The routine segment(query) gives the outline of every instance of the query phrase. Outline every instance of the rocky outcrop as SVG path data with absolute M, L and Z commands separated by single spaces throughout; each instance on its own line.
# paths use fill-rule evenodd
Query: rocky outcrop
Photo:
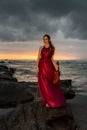
M 3 73 L 0 75 L 2 78 L 0 78 L 0 130 L 75 130 L 76 128 L 75 120 L 74 119 L 70 105 L 67 102 L 67 105 L 63 107 L 57 108 L 47 108 L 43 105 L 42 105 L 39 94 L 37 91 L 37 83 L 25 82 L 19 82 L 16 80 L 9 79 L 9 80 L 5 78 L 4 77 L 3 74 L 4 73 L 6 72 L 8 77 L 10 69 L 1 67 L 3 68 L 1 69 Z M 37 95 L 37 101 L 36 98 L 36 93 Z M 13 78 L 11 75 L 9 76 L 12 78 Z
M 14 68 L 8 68 L 8 67 L 4 65 L 0 65 L 0 80 L 7 80 L 12 81 L 16 81 L 18 80 L 14 77 L 13 76 L 14 72 L 15 74 L 16 69 Z
M 0 130 L 75 130 L 76 128 L 76 126 L 71 109 L 69 105 L 68 106 L 68 103 L 66 107 L 56 108 L 46 108 L 44 105 L 43 107 L 40 101 L 37 102 L 33 101 L 25 104 L 19 104 L 14 108 L 9 111 L 1 116 L 0 117 Z
M 27 86 L 28 89 L 30 84 L 31 87 L 32 86 L 31 90 L 32 88 L 32 92 L 36 92 L 37 90 L 37 82 L 27 82 L 29 83 L 24 82 L 20 82 L 20 83 L 16 81 L 18 80 L 14 77 L 13 76 L 16 70 L 15 68 L 8 68 L 7 66 L 1 65 L 0 66 L 0 81 L 3 81 L 4 79 L 4 84 L 1 85 L 7 86 L 5 85 L 5 81 L 7 84 L 11 84 L 16 87 L 16 86 L 20 86 L 21 83 L 21 86 L 25 86 L 23 87 Z M 72 80 L 70 79 L 66 79 L 68 80 L 61 80 L 61 85 L 63 89 L 66 99 L 71 99 L 75 97 L 75 91 L 72 90 Z M 11 82 L 13 83 L 8 83 Z
M 64 92 L 64 93 L 66 100 L 71 99 L 72 99 L 76 96 L 75 92 L 72 88 L 72 83 L 71 79 L 67 79 L 69 80 L 61 80 L 61 85 Z M 36 82 L 28 82 L 28 85 L 30 85 L 29 89 L 33 92 L 31 93 L 35 93 L 36 92 L 38 96 L 40 96 L 39 93 L 39 92 L 37 88 L 38 83 Z M 27 89 L 28 89 L 28 88 L 27 87 Z
M 18 102 L 22 102 L 20 103 L 24 102 L 28 102 L 29 100 L 34 98 L 36 101 L 37 96 L 39 99 L 40 95 L 37 87 L 37 82 L 36 84 L 31 82 L 18 82 L 10 81 L 3 79 L 5 80 L 0 80 L 0 107 L 15 106 L 16 106 L 17 101 Z M 70 99 L 69 96 L 70 92 L 66 91 L 64 94 L 65 94 L 65 98 L 68 99 Z M 71 97 L 72 95 L 72 94 L 70 95 Z M 31 97 L 30 95 L 31 93 Z
M 17 105 L 19 103 L 25 103 L 33 100 L 34 97 L 33 96 L 29 91 L 27 93 L 26 89 L 25 89 L 21 86 L 19 85 L 23 85 L 22 84 L 15 82 L 9 82 L 3 81 L 5 82 L 0 82 L 0 107 L 13 107 Z

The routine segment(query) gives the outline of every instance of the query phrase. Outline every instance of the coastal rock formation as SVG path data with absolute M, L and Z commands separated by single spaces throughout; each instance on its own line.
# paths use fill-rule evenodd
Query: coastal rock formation
M 19 83 L 15 77 L 13 77 L 14 74 L 16 70 L 15 68 L 8 68 L 7 66 L 1 65 L 0 66 L 0 82 L 3 82 L 2 87 L 3 85 L 6 86 L 5 83 L 9 86 L 15 86 L 16 87 L 21 85 L 21 86 L 25 88 L 25 85 L 28 89 L 30 85 L 31 86 L 33 87 L 29 89 L 32 91 L 35 95 L 35 93 L 37 90 L 37 82 L 31 82 L 25 83 L 27 82 L 21 82 Z M 65 80 L 61 80 L 62 88 L 63 88 L 66 99 L 71 99 L 75 97 L 75 91 L 72 90 L 72 83 L 71 79 L 67 80 L 69 79 Z M 4 83 L 3 81 L 4 79 Z
M 72 99 L 76 96 L 75 92 L 72 88 L 72 84 L 70 83 L 73 82 L 69 79 L 67 80 L 61 80 L 61 85 L 64 92 L 64 93 L 66 100 L 71 99 Z M 34 93 L 36 92 L 38 97 L 39 95 L 40 97 L 39 92 L 37 88 L 38 83 L 36 82 L 28 82 L 29 83 L 27 84 L 31 86 L 28 88 L 28 87 L 26 88 L 30 89 L 30 92 L 31 90 L 33 94 Z
M 22 102 L 20 103 L 25 102 L 27 102 L 33 99 L 33 97 L 35 101 L 37 97 L 39 99 L 40 99 L 40 95 L 37 87 L 37 82 L 36 84 L 32 82 L 22 82 L 12 81 L 4 79 L 5 80 L 0 80 L 0 107 L 4 107 L 11 106 L 9 107 L 14 106 L 16 106 L 17 102 Z M 65 97 L 66 99 L 70 99 L 70 95 L 72 98 L 74 95 L 75 94 L 70 94 L 70 91 L 74 93 L 75 93 L 75 92 L 71 90 L 66 90 L 68 91 L 64 91 Z
M 21 86 L 19 85 L 23 85 L 17 82 L 13 82 L 3 81 L 5 82 L 1 81 L 0 82 L 0 107 L 14 107 L 15 106 L 19 103 L 25 103 L 33 100 L 34 97 L 33 96 L 28 90 L 28 92 Z
M 33 101 L 28 103 L 22 104 L 19 103 L 16 107 L 11 109 L 9 108 L 10 110 L 2 114 L 2 117 L 0 114 L 0 130 L 59 130 L 57 129 L 62 130 L 75 130 L 76 128 L 75 122 L 73 117 L 71 109 L 68 103 L 66 107 L 54 108 L 46 108 L 44 105 L 43 107 L 40 101 L 34 102 L 36 101 Z
M 0 66 L 0 72 L 4 72 L 2 73 L 0 73 L 1 78 L 0 79 L 0 130 L 75 130 L 76 128 L 75 120 L 74 119 L 70 105 L 67 102 L 67 105 L 63 107 L 57 108 L 46 108 L 43 104 L 42 106 L 41 101 L 39 95 L 37 95 L 37 99 L 36 101 L 37 88 L 37 83 L 25 82 L 18 82 L 17 80 L 9 79 L 4 77 L 3 73 L 7 73 L 7 77 L 9 77 L 9 72 L 10 69 Z M 14 76 L 10 75 L 11 78 L 14 78 L 12 77 Z
M 14 72 L 15 74 L 16 69 L 14 68 L 8 68 L 8 67 L 4 65 L 0 65 L 0 80 L 5 80 L 16 81 L 18 80 L 14 77 L 13 76 Z

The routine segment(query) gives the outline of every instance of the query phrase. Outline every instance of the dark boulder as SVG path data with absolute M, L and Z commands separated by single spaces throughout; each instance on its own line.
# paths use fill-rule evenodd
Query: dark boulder
M 7 80 L 12 81 L 16 81 L 18 80 L 14 77 L 13 76 L 14 72 L 15 74 L 16 69 L 14 68 L 8 68 L 8 67 L 4 65 L 0 65 L 0 80 Z
M 70 105 L 67 102 L 67 105 L 62 107 L 56 108 L 47 108 L 43 105 L 42 105 L 40 97 L 39 92 L 37 88 L 37 81 L 36 83 L 32 82 L 18 82 L 15 77 L 15 81 L 14 79 L 13 74 L 15 70 L 9 69 L 7 68 L 9 67 L 2 67 L 1 65 L 0 81 L 0 130 L 76 130 L 76 126 L 75 122 Z M 70 92 L 71 88 L 70 90 L 71 81 L 63 81 L 64 86 L 64 88 L 62 84 L 62 88 L 63 87 L 65 92 L 65 96 L 67 99 L 72 98 L 71 95 L 68 94 L 71 94 L 66 92 Z M 66 86 L 65 84 L 66 82 Z M 37 95 L 37 99 L 36 97 Z
M 23 85 L 17 82 L 9 82 L 4 80 L 4 82 L 2 81 L 0 81 L 0 107 L 10 107 L 15 106 L 19 103 L 25 103 L 33 100 L 34 97 L 33 96 L 29 91 L 27 93 L 26 89 L 23 89 L 25 88 L 20 85 Z
M 72 88 L 72 80 L 68 79 L 66 80 L 61 80 L 61 86 L 64 92 L 65 97 L 67 100 L 72 99 L 76 96 L 75 92 Z M 28 83 L 30 87 L 28 88 L 27 89 L 31 91 L 33 91 L 31 92 L 38 95 L 36 96 L 40 96 L 39 92 L 37 88 L 38 83 L 36 82 L 28 82 Z
M 40 101 L 34 102 L 36 101 L 31 101 L 31 102 L 23 104 L 20 104 L 20 103 L 16 106 L 17 107 L 13 109 L 8 111 L 7 113 L 3 113 L 1 118 L 0 119 L 0 129 L 3 130 L 76 130 L 76 124 L 73 116 L 72 111 L 68 103 L 67 106 L 58 108 L 46 108 L 46 107 L 42 105 Z

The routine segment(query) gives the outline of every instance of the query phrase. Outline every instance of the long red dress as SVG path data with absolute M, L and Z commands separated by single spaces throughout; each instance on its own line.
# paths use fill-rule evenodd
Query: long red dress
M 51 49 L 50 47 L 46 48 L 44 45 L 41 51 L 41 57 L 39 61 L 38 68 L 39 66 L 38 79 L 38 88 L 40 93 L 41 99 L 42 104 L 44 104 L 48 103 L 49 106 L 54 108 L 55 107 L 59 107 L 64 106 L 66 105 L 66 101 L 63 90 L 62 89 L 60 84 L 54 85 L 52 81 L 53 81 L 53 75 L 55 68 L 53 63 L 51 59 L 52 53 Z

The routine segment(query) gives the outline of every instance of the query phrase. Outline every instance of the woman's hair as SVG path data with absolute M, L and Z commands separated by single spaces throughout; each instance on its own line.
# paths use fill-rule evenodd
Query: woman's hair
M 45 36 L 48 37 L 50 46 L 52 51 L 52 56 L 54 54 L 55 48 L 51 41 L 51 37 L 47 34 L 46 33 L 43 37 L 44 39 Z

